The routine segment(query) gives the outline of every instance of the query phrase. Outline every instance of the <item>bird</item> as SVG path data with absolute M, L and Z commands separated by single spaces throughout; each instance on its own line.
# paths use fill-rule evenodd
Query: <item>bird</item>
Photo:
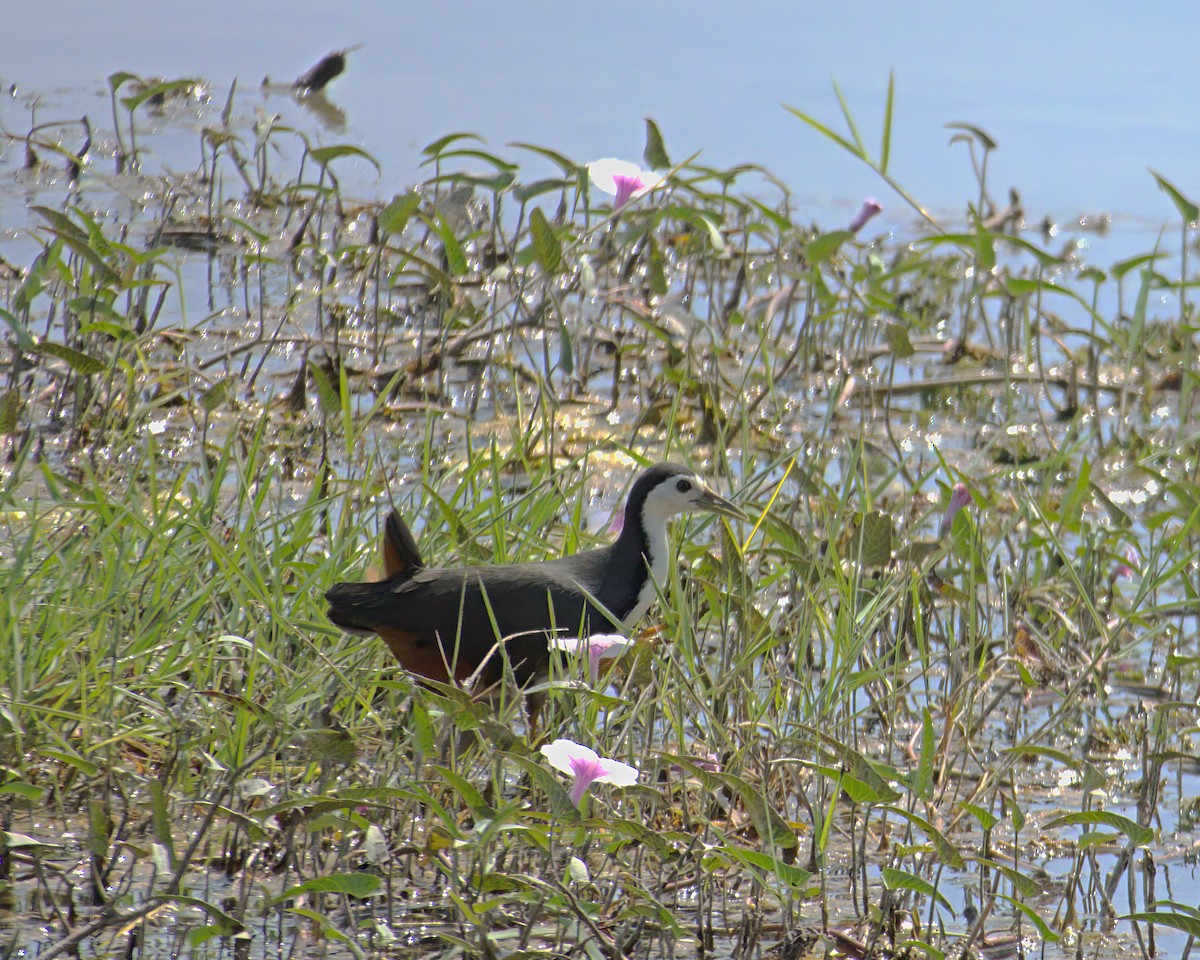
M 742 520 L 747 516 L 735 504 L 714 492 L 694 470 L 673 463 L 659 463 L 644 470 L 632 485 L 625 506 L 623 526 L 614 543 L 549 561 L 447 568 L 426 566 L 412 533 L 398 511 L 385 521 L 383 581 L 337 583 L 326 594 L 329 620 L 351 633 L 380 635 L 402 667 L 420 679 L 493 688 L 503 679 L 506 660 L 519 687 L 545 674 L 550 660 L 549 639 L 554 635 L 585 636 L 633 626 L 647 612 L 667 578 L 671 557 L 667 531 L 669 519 L 681 513 L 708 512 Z

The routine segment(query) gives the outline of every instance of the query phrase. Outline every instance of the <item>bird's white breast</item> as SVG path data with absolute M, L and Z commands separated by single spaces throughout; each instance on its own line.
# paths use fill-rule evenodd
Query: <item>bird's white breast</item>
M 669 547 L 667 533 L 668 520 L 672 514 L 655 509 L 653 503 L 648 503 L 642 518 L 646 540 L 646 547 L 649 576 L 645 581 L 639 591 L 636 605 L 624 621 L 626 627 L 631 627 L 641 619 L 657 598 L 659 590 L 665 587 L 669 570 Z

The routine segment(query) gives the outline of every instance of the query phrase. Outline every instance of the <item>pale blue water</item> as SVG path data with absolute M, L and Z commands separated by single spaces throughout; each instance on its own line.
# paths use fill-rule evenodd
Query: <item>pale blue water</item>
M 1021 2 L 988 5 L 942 0 L 913 5 L 889 2 L 724 4 L 675 0 L 649 3 L 494 2 L 333 4 L 302 1 L 154 5 L 129 1 L 47 5 L 23 2 L 7 5 L 0 42 L 0 82 L 48 95 L 42 116 L 104 115 L 104 76 L 116 70 L 171 77 L 201 75 L 221 88 L 236 76 L 244 88 L 270 77 L 290 81 L 330 50 L 363 43 L 328 94 L 348 117 L 345 132 L 324 132 L 326 142 L 355 142 L 379 158 L 384 172 L 376 187 L 383 196 L 421 177 L 419 148 L 451 130 L 478 131 L 501 153 L 507 141 L 526 140 L 555 148 L 580 161 L 608 155 L 640 158 L 644 115 L 659 121 L 675 160 L 701 150 L 701 162 L 721 166 L 750 160 L 768 166 L 824 221 L 850 216 L 864 194 L 879 194 L 895 223 L 909 216 L 876 177 L 786 113 L 779 103 L 790 103 L 841 126 L 830 80 L 837 79 L 861 120 L 864 137 L 875 150 L 889 70 L 895 72 L 897 89 L 893 174 L 924 203 L 952 218 L 975 193 L 965 149 L 949 146 L 945 122 L 968 120 L 988 130 L 1001 144 L 990 165 L 994 197 L 1002 202 L 1011 184 L 1020 187 L 1031 220 L 1106 210 L 1143 230 L 1155 230 L 1175 212 L 1145 169 L 1152 165 L 1193 196 L 1200 196 L 1196 94 L 1200 84 L 1200 23 L 1180 5 L 1163 2 L 1068 4 Z M 6 129 L 20 134 L 25 115 L 9 104 L 0 114 Z

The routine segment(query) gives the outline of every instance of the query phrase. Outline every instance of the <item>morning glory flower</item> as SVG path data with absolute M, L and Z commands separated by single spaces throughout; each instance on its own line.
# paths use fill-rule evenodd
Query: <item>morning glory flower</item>
M 868 197 L 863 202 L 862 206 L 857 215 L 853 218 L 848 226 L 848 230 L 853 233 L 857 233 L 868 221 L 881 212 L 883 208 L 880 201 L 872 197 Z
M 665 178 L 661 175 L 643 170 L 634 163 L 613 158 L 604 158 L 587 164 L 590 181 L 601 191 L 614 197 L 613 210 L 618 210 L 631 201 L 657 187 Z
M 637 782 L 639 771 L 630 765 L 614 760 L 600 757 L 593 750 L 567 739 L 560 738 L 540 748 L 541 752 L 551 766 L 573 777 L 570 795 L 572 802 L 579 807 L 591 784 L 595 782 L 626 786 L 632 785 Z
M 959 482 L 954 485 L 949 503 L 940 523 L 939 532 L 939 539 L 945 538 L 950 531 L 955 517 L 961 509 L 972 502 L 970 491 L 964 483 Z
M 595 683 L 598 678 L 601 661 L 608 659 L 618 659 L 635 644 L 631 641 L 618 635 L 598 634 L 582 639 L 569 637 L 553 637 L 550 642 L 551 648 L 565 651 L 570 653 L 587 652 L 590 682 Z

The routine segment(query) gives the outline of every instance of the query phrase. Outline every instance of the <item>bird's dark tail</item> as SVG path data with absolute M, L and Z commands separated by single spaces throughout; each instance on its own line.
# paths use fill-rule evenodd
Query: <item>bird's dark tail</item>
M 389 579 L 399 574 L 421 568 L 425 565 L 418 546 L 410 529 L 398 512 L 394 510 L 387 519 L 383 541 L 383 556 L 384 578 Z

